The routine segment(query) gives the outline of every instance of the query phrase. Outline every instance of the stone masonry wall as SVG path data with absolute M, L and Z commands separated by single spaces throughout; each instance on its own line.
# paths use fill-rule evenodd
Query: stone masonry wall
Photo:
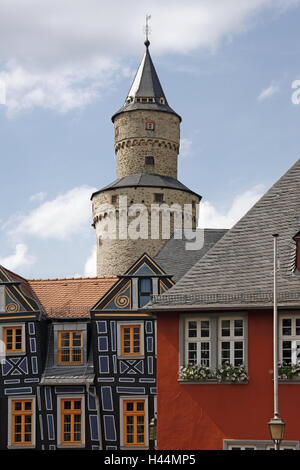
M 180 119 L 175 115 L 164 112 L 144 110 L 123 112 L 114 119 L 115 137 L 115 151 L 117 158 L 117 178 L 139 173 L 154 173 L 173 177 L 177 179 L 177 162 L 179 149 L 180 135 Z M 145 164 L 145 156 L 154 156 L 154 166 Z M 148 130 L 146 124 L 149 121 L 154 123 L 154 130 Z
M 159 250 L 169 237 L 163 239 L 162 236 L 161 224 L 157 239 L 151 239 L 151 205 L 155 204 L 154 197 L 155 192 L 164 194 L 163 202 L 169 206 L 176 204 L 183 209 L 184 204 L 190 204 L 190 212 L 188 217 L 192 227 L 196 228 L 198 220 L 198 208 L 199 198 L 195 195 L 188 192 L 171 189 L 144 187 L 133 188 L 129 187 L 111 191 L 107 191 L 94 195 L 92 203 L 93 205 L 93 222 L 96 229 L 97 245 L 97 276 L 115 276 L 124 273 L 137 259 L 141 255 L 146 252 L 151 256 L 155 256 Z M 148 214 L 148 238 L 135 240 L 130 238 L 120 239 L 119 232 L 119 219 L 120 213 L 123 217 L 128 215 L 127 209 L 123 210 L 119 203 L 121 196 L 127 196 L 127 207 L 133 204 L 142 204 L 144 209 Z M 104 227 L 113 220 L 113 212 L 116 208 L 116 230 L 115 235 L 116 239 L 100 239 L 100 234 Z M 170 215 L 170 236 L 172 236 L 174 229 L 174 215 Z M 139 211 L 132 216 L 128 216 L 128 225 L 139 216 Z M 111 197 L 118 195 L 118 202 L 115 206 L 111 204 Z

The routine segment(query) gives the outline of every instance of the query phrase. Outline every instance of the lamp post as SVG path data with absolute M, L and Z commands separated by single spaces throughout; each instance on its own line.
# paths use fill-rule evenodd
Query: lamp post
M 275 450 L 280 450 L 280 442 L 283 440 L 285 424 L 279 415 L 278 390 L 278 320 L 277 297 L 277 258 L 278 234 L 273 234 L 274 244 L 274 283 L 273 306 L 274 306 L 273 313 L 273 374 L 274 396 L 274 416 L 268 423 L 270 435 L 275 445 Z
M 155 415 L 151 420 L 149 424 L 149 439 L 155 441 L 157 440 L 157 421 L 156 412 Z

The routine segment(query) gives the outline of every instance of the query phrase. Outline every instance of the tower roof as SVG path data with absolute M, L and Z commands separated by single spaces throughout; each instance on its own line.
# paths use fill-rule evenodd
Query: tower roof
M 118 179 L 109 185 L 97 191 L 92 194 L 91 199 L 92 199 L 94 195 L 105 191 L 124 188 L 133 187 L 148 187 L 164 189 L 172 189 L 176 190 L 183 191 L 193 194 L 201 199 L 201 196 L 196 193 L 188 188 L 178 180 L 168 176 L 156 174 L 149 174 L 151 173 L 143 174 L 139 173 L 139 174 L 128 175 L 128 176 Z
M 177 115 L 181 121 L 181 117 L 169 106 L 163 90 L 150 55 L 149 48 L 150 41 L 146 40 L 145 43 L 146 49 L 143 57 L 132 84 L 124 104 L 120 110 L 112 116 L 112 121 L 119 114 L 126 111 L 131 111 L 140 109 L 143 110 L 156 110 L 171 113 Z

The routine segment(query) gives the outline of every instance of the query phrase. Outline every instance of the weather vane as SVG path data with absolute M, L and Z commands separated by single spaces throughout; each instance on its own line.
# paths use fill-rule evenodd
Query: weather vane
M 148 23 L 151 18 L 151 15 L 146 14 L 146 26 L 144 28 L 144 32 L 146 36 L 146 38 L 145 43 L 147 47 L 150 44 L 149 39 L 149 37 L 148 39 L 150 32 L 151 34 L 151 28 L 150 28 Z

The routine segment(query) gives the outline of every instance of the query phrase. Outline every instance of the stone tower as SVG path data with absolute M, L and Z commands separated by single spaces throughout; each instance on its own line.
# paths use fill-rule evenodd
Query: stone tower
M 190 219 L 191 227 L 196 228 L 198 216 L 198 204 L 201 197 L 189 189 L 177 180 L 177 167 L 180 139 L 180 127 L 181 117 L 169 106 L 152 61 L 149 51 L 150 42 L 145 40 L 146 49 L 144 55 L 124 104 L 112 117 L 114 128 L 114 144 L 117 163 L 117 180 L 92 195 L 93 225 L 96 229 L 97 243 L 97 276 L 111 276 L 123 274 L 137 258 L 145 252 L 154 257 L 166 240 L 166 235 L 162 230 L 162 217 L 168 213 L 171 220 L 170 237 L 174 231 L 174 218 L 167 207 L 175 204 L 182 209 L 182 219 L 184 205 L 188 204 L 191 210 L 186 217 Z M 139 237 L 128 236 L 128 231 L 123 227 L 126 219 L 128 227 L 139 215 L 144 217 L 144 230 Z M 153 214 L 153 205 L 165 209 L 158 211 L 160 220 L 160 230 L 158 235 L 151 236 L 151 214 Z M 131 212 L 132 205 L 140 205 L 140 212 Z M 127 200 L 127 207 L 123 204 Z M 108 229 L 109 236 L 105 235 Z

